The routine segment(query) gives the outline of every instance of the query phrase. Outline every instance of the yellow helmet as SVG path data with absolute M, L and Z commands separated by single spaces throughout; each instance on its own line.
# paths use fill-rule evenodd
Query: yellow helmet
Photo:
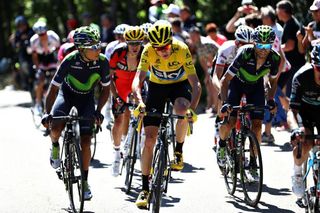
M 154 47 L 160 47 L 165 46 L 171 43 L 172 41 L 172 34 L 171 25 L 168 21 L 162 20 L 158 20 L 160 21 L 156 21 L 150 29 L 149 27 L 148 33 L 148 37 L 150 44 Z
M 138 26 L 131 26 L 127 28 L 124 33 L 124 37 L 126 41 L 143 41 L 143 40 L 145 36 L 144 31 Z

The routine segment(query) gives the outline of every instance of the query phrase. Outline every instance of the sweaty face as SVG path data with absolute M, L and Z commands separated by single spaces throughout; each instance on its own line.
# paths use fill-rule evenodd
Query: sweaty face
M 86 58 L 91 61 L 95 61 L 99 59 L 99 55 L 101 51 L 101 49 L 93 49 L 85 48 L 83 52 Z

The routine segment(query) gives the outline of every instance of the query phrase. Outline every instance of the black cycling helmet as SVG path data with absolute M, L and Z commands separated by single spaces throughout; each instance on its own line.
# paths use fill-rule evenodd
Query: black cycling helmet
M 320 44 L 316 44 L 313 48 L 310 54 L 311 58 L 311 63 L 315 65 L 320 66 Z
M 18 26 L 22 24 L 27 24 L 27 21 L 25 17 L 21 15 L 20 15 L 16 17 L 15 20 L 15 25 Z

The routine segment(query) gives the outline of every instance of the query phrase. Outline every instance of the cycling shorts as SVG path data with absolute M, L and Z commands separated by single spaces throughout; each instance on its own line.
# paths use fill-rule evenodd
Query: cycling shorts
M 313 106 L 306 104 L 305 105 L 303 101 L 299 112 L 299 113 L 301 117 L 303 126 L 308 129 L 313 130 L 314 127 L 316 127 L 318 132 L 320 131 L 320 115 L 319 117 L 320 111 L 319 106 Z
M 241 81 L 236 77 L 234 77 L 230 82 L 229 86 L 228 103 L 233 106 L 238 106 L 242 97 L 243 93 L 244 95 L 245 93 L 246 97 L 247 104 L 253 104 L 256 106 L 264 106 L 265 104 L 265 93 L 264 89 L 263 78 L 259 79 L 257 83 L 253 84 L 248 84 Z M 263 120 L 264 116 L 264 110 L 258 110 L 250 113 L 251 120 L 252 119 L 254 119 Z M 230 115 L 235 117 L 237 116 L 237 112 L 233 111 Z
M 51 113 L 54 116 L 64 116 L 68 115 L 72 107 L 74 106 L 76 107 L 78 111 L 78 115 L 85 118 L 94 118 L 95 106 L 94 97 L 93 93 L 89 93 L 88 95 L 81 97 L 74 94 L 72 95 L 65 93 L 64 93 L 60 90 L 56 99 L 53 106 Z M 79 122 L 80 126 L 80 135 L 92 135 L 94 126 L 94 121 L 88 121 L 90 120 L 86 121 L 81 121 Z
M 180 97 L 186 98 L 187 100 L 191 101 L 192 95 L 191 93 L 192 89 L 188 81 L 189 80 L 186 80 L 181 82 L 170 84 L 159 84 L 151 82 L 149 84 L 147 99 L 146 104 L 146 111 L 154 111 L 161 113 L 164 111 L 165 104 L 167 99 L 171 99 L 170 100 L 174 105 L 175 100 Z M 152 117 L 145 116 L 144 119 L 144 126 L 159 126 L 161 121 L 161 119 Z

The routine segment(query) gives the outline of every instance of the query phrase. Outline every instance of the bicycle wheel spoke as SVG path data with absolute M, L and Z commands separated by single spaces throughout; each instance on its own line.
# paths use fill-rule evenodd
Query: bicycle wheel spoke
M 259 144 L 255 136 L 252 132 L 248 132 L 243 144 L 241 166 L 241 170 L 240 172 L 241 176 L 241 180 L 245 197 L 245 201 L 251 206 L 256 206 L 260 199 L 262 190 L 263 178 L 263 174 L 262 159 Z

